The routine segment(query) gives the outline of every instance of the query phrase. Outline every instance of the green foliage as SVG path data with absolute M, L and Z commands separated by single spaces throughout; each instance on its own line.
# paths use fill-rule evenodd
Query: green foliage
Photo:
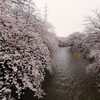
M 76 57 L 80 57 L 80 55 L 79 54 L 75 54 Z
M 71 51 L 76 57 L 86 59 L 87 57 L 83 55 L 78 54 L 72 51 Z

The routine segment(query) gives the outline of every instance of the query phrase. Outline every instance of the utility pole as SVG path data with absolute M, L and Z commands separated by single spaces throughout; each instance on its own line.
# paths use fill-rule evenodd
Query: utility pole
M 47 11 L 48 13 L 48 8 L 47 4 L 45 4 L 44 11 L 44 20 L 47 21 L 47 15 L 48 17 Z

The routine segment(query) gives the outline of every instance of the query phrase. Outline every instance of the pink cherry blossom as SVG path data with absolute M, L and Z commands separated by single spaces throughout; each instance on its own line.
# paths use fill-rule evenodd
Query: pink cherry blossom
M 55 64 L 55 63 L 50 56 L 50 53 L 52 53 L 59 49 L 57 36 L 55 34 L 53 30 L 53 26 L 49 23 L 42 20 L 37 13 L 35 5 L 31 0 L 4 0 L 0 1 L 0 71 L 1 77 L 0 75 L 1 83 L 3 84 L 0 84 L 1 90 L 0 99 L 6 99 L 10 96 L 10 100 L 12 100 L 16 94 L 19 99 L 22 93 L 23 94 L 22 90 L 28 88 L 36 93 L 33 95 L 39 97 L 37 98 L 43 97 L 41 96 L 45 94 L 44 92 L 41 88 L 41 84 L 44 79 L 45 75 L 45 71 L 47 70 L 52 74 L 53 74 L 52 65 Z M 7 94 L 3 91 L 7 91 L 9 95 L 5 95 Z M 12 96 L 12 89 L 15 90 Z

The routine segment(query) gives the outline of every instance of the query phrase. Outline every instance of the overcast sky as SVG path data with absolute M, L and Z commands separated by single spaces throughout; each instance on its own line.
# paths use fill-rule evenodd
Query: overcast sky
M 55 28 L 55 30 L 58 36 L 64 37 L 67 36 L 72 33 L 75 32 L 79 31 L 82 32 L 84 28 L 83 24 L 84 18 L 85 16 L 90 14 L 92 13 L 91 10 L 95 10 L 96 8 L 100 8 L 99 5 L 100 7 L 100 0 L 32 0 L 34 1 L 36 5 L 39 9 L 42 15 L 43 15 L 44 9 L 43 9 L 46 3 L 47 3 L 48 9 L 48 16 L 47 18 L 50 23 L 52 23 L 52 24 Z

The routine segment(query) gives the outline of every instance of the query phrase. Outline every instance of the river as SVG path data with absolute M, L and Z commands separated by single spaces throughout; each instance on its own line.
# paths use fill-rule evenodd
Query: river
M 97 88 L 96 85 L 96 74 L 95 74 L 91 71 L 90 73 L 86 74 L 86 67 L 90 62 L 86 59 L 75 57 L 73 53 L 70 52 L 70 48 L 69 47 L 65 47 L 63 48 L 59 48 L 61 49 L 57 52 L 51 55 L 54 60 L 58 63 L 57 67 L 55 67 L 53 68 L 54 72 L 54 75 L 52 76 L 48 75 L 50 76 L 46 78 L 45 82 L 43 82 L 43 88 L 46 94 L 46 96 L 44 96 L 44 99 L 39 99 L 42 100 L 100 100 L 100 93 Z M 24 97 L 24 99 L 22 98 L 21 100 L 36 100 L 36 99 L 32 97 L 32 94 L 28 92 Z

